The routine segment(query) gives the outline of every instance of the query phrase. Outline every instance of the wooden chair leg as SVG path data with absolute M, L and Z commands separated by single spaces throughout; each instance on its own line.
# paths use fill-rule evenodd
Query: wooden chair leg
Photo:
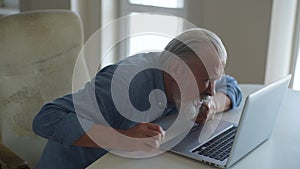
M 1 143 L 0 144 L 0 169 L 29 169 L 27 162 L 21 158 L 12 151 L 7 147 Z

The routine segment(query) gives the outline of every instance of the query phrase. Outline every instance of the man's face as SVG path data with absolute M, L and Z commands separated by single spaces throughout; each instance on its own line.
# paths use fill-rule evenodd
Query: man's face
M 203 64 L 202 60 L 197 59 L 193 60 L 187 60 L 186 65 L 188 66 L 192 73 L 188 73 L 184 71 L 182 73 L 178 79 L 180 79 L 180 84 L 182 84 L 181 88 L 180 97 L 178 97 L 175 100 L 177 107 L 181 107 L 181 110 L 184 112 L 188 119 L 193 119 L 198 113 L 200 108 L 203 101 L 215 95 L 215 89 L 216 81 L 221 77 L 223 73 L 224 63 L 221 63 L 218 58 L 214 59 L 215 57 L 211 55 L 210 60 L 204 61 L 207 64 Z M 196 85 L 192 85 L 194 78 L 196 82 Z
M 204 61 L 205 65 L 201 60 L 197 59 L 190 59 L 190 60 L 186 62 L 192 72 L 192 74 L 188 73 L 183 73 L 179 79 L 183 80 L 183 85 L 184 93 L 181 93 L 181 98 L 183 102 L 188 102 L 192 101 L 197 100 L 200 102 L 208 96 L 214 96 L 215 94 L 215 88 L 216 80 L 220 78 L 222 76 L 223 70 L 223 66 L 219 59 L 214 56 L 207 56 L 211 59 Z M 196 81 L 196 85 L 197 89 L 193 87 L 191 87 L 195 85 L 191 85 L 193 77 Z M 197 90 L 198 88 L 198 93 L 196 92 Z

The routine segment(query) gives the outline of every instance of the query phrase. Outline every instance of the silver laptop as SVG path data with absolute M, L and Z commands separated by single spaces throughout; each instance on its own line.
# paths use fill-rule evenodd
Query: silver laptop
M 264 142 L 270 137 L 280 106 L 283 97 L 290 81 L 291 75 L 264 87 L 261 89 L 247 96 L 238 125 L 225 121 L 221 120 L 214 132 L 213 136 L 205 140 L 200 142 L 203 125 L 197 125 L 191 129 L 187 135 L 174 147 L 169 151 L 197 160 L 204 162 L 208 164 L 222 168 L 227 168 L 231 166 L 254 149 Z M 154 122 L 159 124 L 166 130 L 176 118 L 176 113 L 172 113 L 169 115 Z M 166 144 L 176 139 L 171 138 Z M 160 146 L 164 149 L 164 144 Z

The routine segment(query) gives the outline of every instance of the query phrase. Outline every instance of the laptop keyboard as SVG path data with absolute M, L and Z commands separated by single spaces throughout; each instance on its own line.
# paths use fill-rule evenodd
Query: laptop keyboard
M 228 158 L 230 153 L 231 148 L 233 144 L 234 137 L 237 129 L 238 128 L 234 126 L 232 127 L 226 131 L 220 134 L 211 140 L 197 148 L 191 151 L 194 153 L 218 160 L 222 161 Z

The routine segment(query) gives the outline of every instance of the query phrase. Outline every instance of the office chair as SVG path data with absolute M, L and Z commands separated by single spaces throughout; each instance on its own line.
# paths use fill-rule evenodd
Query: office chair
M 81 50 L 83 41 L 82 24 L 80 18 L 70 10 L 43 10 L 41 11 L 33 11 L 11 15 L 0 18 L 0 56 L 1 60 L 0 65 L 0 166 L 1 169 L 5 167 L 10 169 L 21 168 L 35 168 L 44 147 L 46 140 L 34 134 L 32 130 L 32 121 L 34 117 L 45 103 L 72 91 L 72 76 L 75 62 Z

